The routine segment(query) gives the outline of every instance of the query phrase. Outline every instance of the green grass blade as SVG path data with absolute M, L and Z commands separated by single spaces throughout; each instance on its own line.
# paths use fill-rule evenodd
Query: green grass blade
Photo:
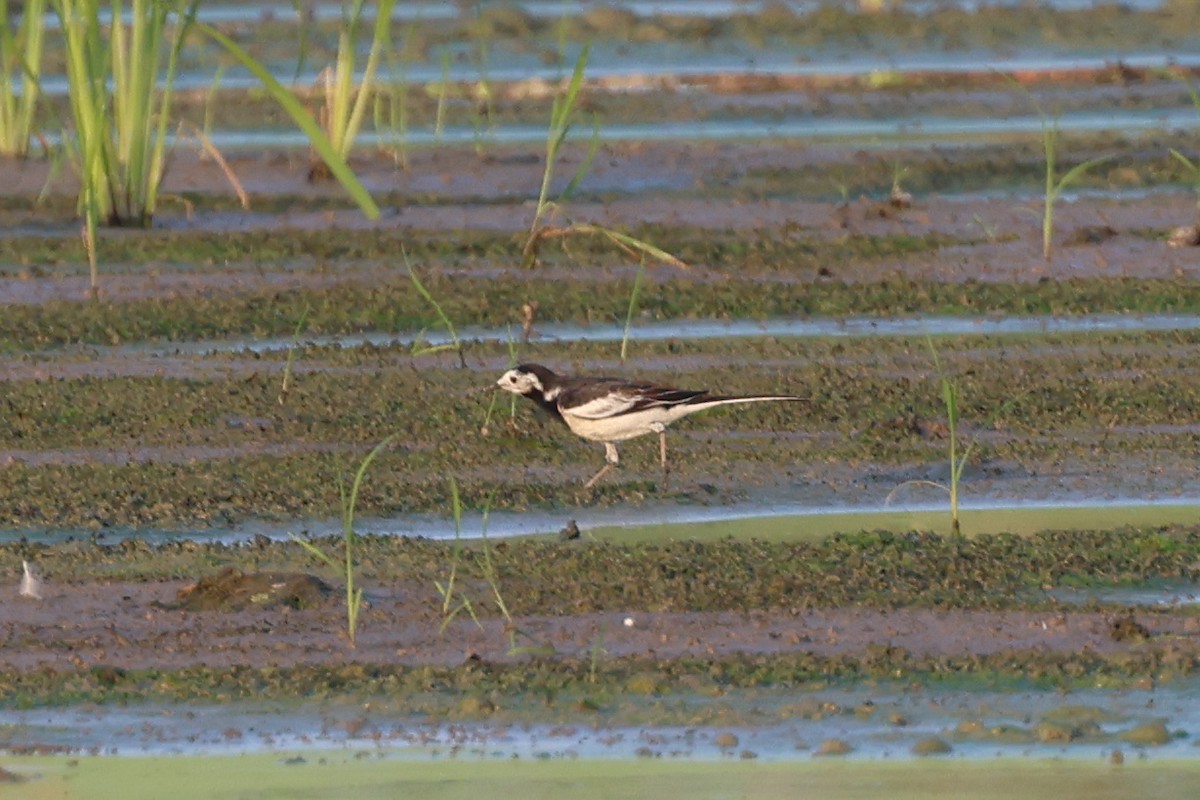
M 586 154 L 571 180 L 560 195 L 561 200 L 569 200 L 577 189 L 590 169 L 599 148 L 600 140 L 598 119 L 593 116 L 593 134 Z
M 359 132 L 369 99 L 373 95 L 376 74 L 381 53 L 390 49 L 390 19 L 396 0 L 380 0 L 377 6 L 375 24 L 367 62 L 360 87 L 346 126 L 345 156 L 349 156 L 349 148 Z
M 1170 147 L 1169 152 L 1171 156 L 1181 163 L 1184 168 L 1188 171 L 1200 175 L 1200 161 L 1194 162 L 1179 151 Z
M 596 226 L 586 225 L 575 226 L 582 232 L 589 233 L 600 233 L 621 245 L 648 256 L 654 261 L 667 264 L 685 270 L 691 269 L 687 263 L 662 249 L 642 240 L 624 233 Z
M 340 564 L 322 550 L 306 540 L 293 533 L 289 533 L 289 538 L 301 546 L 307 552 L 333 569 L 340 569 Z
M 627 357 L 627 351 L 633 316 L 635 312 L 645 270 L 644 260 L 639 266 L 631 292 L 623 332 L 620 349 L 620 360 L 624 363 Z
M 301 0 L 291 0 L 291 5 L 297 16 L 297 59 L 295 69 L 291 80 L 293 84 L 297 82 L 306 62 L 309 43 L 309 30 L 305 14 L 306 6 Z
M 1083 162 L 1077 165 L 1063 175 L 1057 182 L 1056 196 L 1063 190 L 1083 176 L 1087 171 L 1104 162 L 1111 160 L 1112 156 L 1100 156 Z
M 348 531 L 352 526 L 356 506 L 361 486 L 366 472 L 375 459 L 399 437 L 401 433 L 395 433 L 388 436 L 378 443 L 361 462 L 354 476 L 344 516 L 345 527 Z
M 411 281 L 421 296 L 432 306 L 451 338 L 452 344 L 449 348 L 440 348 L 441 349 L 453 349 L 457 350 L 464 367 L 466 366 L 462 350 L 462 345 L 454 325 L 440 304 L 428 289 L 420 280 L 411 262 L 405 249 L 401 248 L 402 256 Z M 425 352 L 435 352 L 438 348 L 428 348 Z
M 196 22 L 197 28 L 221 45 L 237 60 L 261 81 L 268 92 L 284 109 L 308 137 L 313 148 L 327 165 L 333 175 L 347 191 L 370 220 L 378 219 L 380 211 L 373 199 L 343 158 L 336 151 L 328 138 L 304 106 L 259 63 L 234 41 L 207 23 Z

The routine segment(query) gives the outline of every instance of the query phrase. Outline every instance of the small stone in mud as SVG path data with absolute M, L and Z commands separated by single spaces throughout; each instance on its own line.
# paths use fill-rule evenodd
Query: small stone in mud
M 920 740 L 915 743 L 912 749 L 913 754 L 917 756 L 927 756 L 942 755 L 950 753 L 952 749 L 951 745 L 940 738 L 934 737 L 928 737 Z
M 1108 225 L 1088 225 L 1076 228 L 1074 232 L 1067 237 L 1065 243 L 1068 246 L 1099 244 L 1118 235 L 1118 231 Z
M 1141 641 L 1151 638 L 1151 632 L 1143 625 L 1136 621 L 1131 613 L 1123 617 L 1116 618 L 1109 623 L 1109 631 L 1111 638 L 1115 641 Z
M 1075 737 L 1075 733 L 1070 726 L 1064 725 L 1057 723 L 1043 721 L 1036 726 L 1035 734 L 1040 742 L 1047 743 L 1062 743 L 1069 742 Z
M 739 745 L 739 738 L 734 734 L 730 732 L 724 732 L 714 737 L 714 744 L 722 750 L 731 750 L 735 748 Z
M 235 611 L 250 608 L 273 608 L 284 605 L 297 609 L 309 608 L 321 604 L 333 591 L 329 585 L 314 576 L 303 573 L 246 573 L 231 567 L 214 575 L 208 576 L 180 592 L 176 603 L 167 607 L 195 611 L 210 610 Z
M 1118 735 L 1121 740 L 1134 745 L 1145 746 L 1160 746 L 1169 742 L 1171 738 L 1170 734 L 1162 720 L 1138 725 Z
M 855 715 L 861 718 L 870 718 L 877 710 L 877 706 L 871 701 L 869 700 L 854 708 Z
M 844 740 L 834 738 L 823 741 L 814 754 L 814 756 L 841 756 L 852 752 L 853 748 L 849 743 Z
M 270 430 L 273 426 L 273 421 L 267 418 L 244 417 L 238 416 L 226 416 L 225 421 L 226 425 L 232 429 L 246 431 L 265 431 Z

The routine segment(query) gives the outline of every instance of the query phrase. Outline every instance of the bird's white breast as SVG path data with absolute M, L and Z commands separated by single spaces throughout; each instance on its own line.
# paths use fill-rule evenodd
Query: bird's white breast
M 670 406 L 668 407 L 653 407 L 633 412 L 604 417 L 586 417 L 575 414 L 570 409 L 562 411 L 563 417 L 571 431 L 582 438 L 594 441 L 607 442 L 622 441 L 659 431 L 666 426 L 697 409 L 686 406 Z

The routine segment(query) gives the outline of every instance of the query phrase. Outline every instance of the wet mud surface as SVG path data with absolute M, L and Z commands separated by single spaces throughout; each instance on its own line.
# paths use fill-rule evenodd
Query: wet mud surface
M 229 159 L 251 200 L 241 211 L 220 168 L 181 145 L 173 154 L 153 228 L 102 233 L 100 287 L 93 298 L 75 216 L 74 177 L 42 160 L 0 163 L 0 676 L 0 710 L 306 699 L 355 704 L 387 701 L 397 719 L 622 725 L 766 726 L 761 712 L 716 702 L 732 692 L 861 691 L 886 684 L 981 691 L 1179 690 L 1166 722 L 1130 715 L 1117 723 L 1023 717 L 1013 741 L 1155 748 L 1200 734 L 1185 697 L 1200 667 L 1200 616 L 1193 605 L 1111 601 L 1111 592 L 1167 581 L 1187 589 L 1200 575 L 1197 529 L 1191 525 L 948 539 L 925 533 L 848 531 L 815 544 L 664 541 L 648 547 L 614 541 L 449 543 L 397 537 L 359 539 L 352 563 L 366 602 L 350 647 L 340 541 L 316 539 L 329 564 L 293 542 L 199 543 L 206 533 L 262 522 L 303 535 L 306 520 L 337 528 L 357 464 L 384 437 L 398 434 L 366 472 L 355 512 L 376 519 L 424 513 L 453 535 L 453 508 L 550 515 L 568 524 L 579 511 L 786 501 L 816 508 L 944 497 L 949 453 L 968 448 L 963 495 L 1006 502 L 1193 497 L 1200 482 L 1196 327 L 1149 331 L 1004 335 L 691 338 L 686 325 L 720 320 L 1182 315 L 1200 314 L 1199 249 L 1170 237 L 1198 221 L 1195 177 L 1170 150 L 1195 155 L 1196 129 L 1137 131 L 1073 130 L 1060 140 L 1059 172 L 1102 156 L 1056 203 L 1051 260 L 1042 255 L 1044 155 L 1035 132 L 877 139 L 697 138 L 602 144 L 579 191 L 549 219 L 628 231 L 681 258 L 685 267 L 647 262 L 601 235 L 546 240 L 531 268 L 520 265 L 544 165 L 542 146 L 490 141 L 356 154 L 352 164 L 385 212 L 368 222 L 333 184 L 311 183 L 304 150 L 232 151 Z M 754 79 L 742 75 L 589 88 L 605 123 L 704 122 L 764 116 L 1028 115 L 1031 96 L 1068 115 L 1112 108 L 1150 114 L 1191 108 L 1180 77 L 1118 65 L 1018 77 L 1028 96 L 991 74 Z M 516 361 L 540 361 L 568 371 L 630 375 L 725 393 L 794 393 L 807 403 L 696 417 L 670 430 L 671 482 L 659 476 L 655 441 L 623 444 L 621 468 L 590 492 L 579 489 L 603 455 L 490 387 Z M 680 336 L 630 344 L 542 334 L 552 326 L 617 327 L 680 322 Z M 528 82 L 497 84 L 496 124 L 527 124 L 549 112 Z M 278 124 L 250 100 L 220 109 L 219 125 Z M 338 348 L 308 341 L 359 334 L 400 336 L 403 342 Z M 568 147 L 553 186 L 562 187 L 587 155 L 582 136 Z M 964 728 L 957 738 L 930 724 L 923 736 L 992 745 L 1006 736 Z M 0 721 L 0 748 L 30 747 L 36 735 Z M 957 385 L 956 451 L 942 381 Z M 818 754 L 839 731 L 793 735 Z M 851 718 L 870 699 L 857 696 L 826 716 Z M 504 331 L 446 348 L 460 330 Z M 460 95 L 451 121 L 469 125 L 473 106 Z M 1161 38 L 1161 17 L 1129 35 Z M 184 97 L 183 114 L 205 113 L 200 96 Z M 421 125 L 432 108 L 428 92 L 413 110 Z M 822 704 L 773 715 L 821 716 Z M 619 35 L 642 47 L 652 31 Z
M 466 618 L 443 629 L 436 590 L 430 585 L 372 586 L 356 648 L 349 649 L 344 634 L 344 610 L 336 596 L 307 579 L 292 578 L 287 588 L 306 598 L 303 603 L 317 608 L 296 608 L 291 596 L 282 602 L 266 595 L 272 585 L 286 582 L 278 576 L 251 578 L 266 585 L 258 597 L 251 586 L 225 599 L 223 608 L 209 609 L 193 583 L 178 581 L 146 583 L 115 582 L 47 587 L 41 601 L 14 601 L 19 618 L 4 623 L 2 668 L 7 671 L 177 670 L 191 668 L 330 666 L 351 663 L 453 667 L 475 659 L 498 664 L 521 664 L 531 657 L 510 653 L 505 626 L 519 629 L 524 642 L 548 649 L 540 660 L 588 661 L 599 640 L 608 660 L 720 659 L 735 656 L 767 657 L 806 654 L 820 658 L 902 651 L 913 658 L 931 660 L 1034 652 L 1050 658 L 1074 656 L 1085 650 L 1102 659 L 1134 658 L 1152 649 L 1151 641 L 1171 641 L 1180 652 L 1200 656 L 1200 617 L 1151 613 L 1137 619 L 1115 612 L 1061 610 L 1021 611 L 901 608 L 888 610 L 866 608 L 662 613 L 643 611 L 518 616 L 510 623 L 490 618 L 479 628 Z

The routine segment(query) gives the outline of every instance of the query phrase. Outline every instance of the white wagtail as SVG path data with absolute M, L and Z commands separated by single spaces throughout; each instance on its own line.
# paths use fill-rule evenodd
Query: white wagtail
M 503 390 L 526 397 L 563 422 L 578 436 L 604 445 L 606 464 L 583 486 L 588 489 L 620 462 L 615 443 L 651 433 L 659 434 L 661 464 L 665 483 L 667 474 L 665 427 L 673 422 L 698 411 L 723 405 L 783 400 L 800 400 L 804 398 L 787 395 L 713 396 L 705 390 L 683 390 L 655 384 L 607 377 L 561 376 L 539 364 L 522 364 L 505 372 L 496 383 Z

